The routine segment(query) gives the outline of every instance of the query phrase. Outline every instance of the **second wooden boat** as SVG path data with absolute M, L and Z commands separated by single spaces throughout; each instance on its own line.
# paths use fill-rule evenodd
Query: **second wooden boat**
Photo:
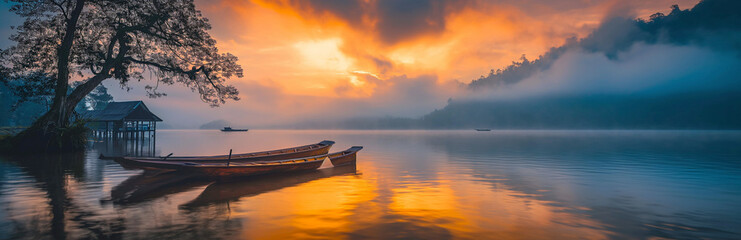
M 354 164 L 356 163 L 356 160 L 357 152 L 364 148 L 361 146 L 353 146 L 345 151 L 328 154 L 328 156 L 333 165 L 334 166 L 338 166 Z

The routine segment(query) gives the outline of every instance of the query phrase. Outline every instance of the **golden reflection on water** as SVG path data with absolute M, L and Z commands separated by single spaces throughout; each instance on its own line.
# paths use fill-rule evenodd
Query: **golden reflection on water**
M 246 231 L 241 234 L 246 239 L 255 239 L 259 238 L 272 239 L 300 238 L 309 237 L 328 237 L 335 232 L 342 232 L 346 229 L 352 229 L 356 218 L 366 219 L 373 217 L 373 212 L 366 211 L 372 209 L 371 202 L 376 196 L 376 185 L 368 179 L 364 179 L 361 175 L 349 175 L 322 179 L 305 183 L 298 186 L 285 188 L 280 190 L 259 195 L 231 205 L 233 212 L 236 208 L 238 213 L 231 216 L 249 218 L 243 229 L 261 229 L 257 231 Z
M 487 182 L 466 180 L 451 181 L 442 179 L 475 179 L 471 176 L 447 176 L 419 182 L 388 174 L 376 167 L 373 160 L 364 157 L 357 170 L 335 173 L 322 168 L 321 173 L 307 173 L 291 176 L 224 183 L 206 183 L 186 189 L 178 189 L 183 182 L 142 193 L 153 199 L 144 198 L 125 204 L 95 204 L 95 199 L 76 200 L 74 196 L 87 195 L 84 184 L 69 176 L 65 178 L 68 205 L 73 206 L 66 216 L 75 218 L 78 210 L 94 213 L 91 218 L 107 221 L 120 218 L 126 231 L 140 233 L 144 236 L 177 236 L 182 231 L 196 231 L 190 237 L 208 235 L 210 231 L 220 237 L 249 239 L 346 238 L 445 238 L 474 239 L 487 238 L 510 239 L 567 238 L 603 239 L 609 235 L 599 224 L 579 214 L 579 209 L 568 209 L 548 201 L 540 200 L 536 196 L 509 190 L 506 185 L 499 183 L 494 186 Z M 9 214 L 9 218 L 26 223 L 28 228 L 49 228 L 50 219 L 47 196 L 31 185 L 22 185 L 5 193 L 11 209 L 26 209 L 24 214 Z M 67 233 L 74 236 L 84 236 L 85 232 L 79 229 L 81 222 L 67 219 Z M 110 191 L 117 188 L 105 183 L 102 191 Z M 218 232 L 225 225 L 230 231 Z
M 243 221 L 241 237 L 245 239 L 333 238 L 351 237 L 368 238 L 411 237 L 434 237 L 471 238 L 491 237 L 510 239 L 562 238 L 603 239 L 610 233 L 601 229 L 600 224 L 590 220 L 564 207 L 556 207 L 552 202 L 539 200 L 534 196 L 510 190 L 504 184 L 496 187 L 477 181 L 435 181 L 428 183 L 405 182 L 380 172 L 370 161 L 362 163 L 357 175 L 346 175 L 320 179 L 250 197 L 246 197 L 229 203 L 229 218 L 249 220 Z
M 513 175 L 493 167 L 479 170 L 475 165 L 461 167 L 444 155 L 424 149 L 425 155 L 413 160 L 415 152 L 388 147 L 382 151 L 369 147 L 359 154 L 357 168 L 334 168 L 327 163 L 318 171 L 218 182 L 187 179 L 180 174 L 150 174 L 139 171 L 124 170 L 114 162 L 97 160 L 95 150 L 85 158 L 73 160 L 71 164 L 50 167 L 45 161 L 40 169 L 32 163 L 1 163 L 0 205 L 1 233 L 13 232 L 19 238 L 49 238 L 60 234 L 69 238 L 167 238 L 190 239 L 216 238 L 239 239 L 391 239 L 395 238 L 434 239 L 598 239 L 630 236 L 628 232 L 616 233 L 614 224 L 624 222 L 595 217 L 594 207 L 600 207 L 601 202 L 586 206 L 562 200 L 575 198 L 584 193 L 572 185 L 556 188 L 536 184 L 531 189 L 529 184 L 514 180 Z M 665 232 L 678 231 L 696 231 L 700 229 L 670 222 L 648 221 L 634 224 L 645 229 L 658 229 Z M 559 197 L 553 197 L 552 191 L 558 191 Z M 387 141 L 382 134 L 378 142 Z M 294 145 L 292 141 L 278 146 Z M 532 170 L 536 176 L 545 173 Z M 297 139 L 302 142 L 312 142 L 305 139 Z

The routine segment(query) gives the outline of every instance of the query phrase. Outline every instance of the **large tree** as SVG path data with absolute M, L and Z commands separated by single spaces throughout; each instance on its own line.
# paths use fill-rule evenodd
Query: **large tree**
M 165 94 L 156 91 L 159 84 L 181 83 L 198 93 L 203 101 L 213 106 L 222 104 L 229 99 L 238 100 L 238 90 L 224 82 L 231 77 L 243 77 L 242 69 L 237 63 L 237 58 L 229 53 L 220 54 L 215 46 L 216 42 L 207 32 L 210 28 L 208 21 L 195 7 L 193 0 L 13 0 L 11 11 L 24 18 L 24 23 L 16 28 L 18 32 L 9 38 L 17 44 L 2 52 L 0 57 L 7 78 L 21 79 L 32 74 L 44 73 L 54 78 L 54 97 L 49 111 L 42 116 L 27 130 L 18 136 L 20 144 L 32 144 L 39 141 L 58 141 L 59 132 L 68 126 L 75 106 L 106 79 L 115 79 L 125 88 L 130 80 L 147 80 L 153 82 L 145 87 L 152 98 Z M 83 82 L 68 93 L 71 80 Z

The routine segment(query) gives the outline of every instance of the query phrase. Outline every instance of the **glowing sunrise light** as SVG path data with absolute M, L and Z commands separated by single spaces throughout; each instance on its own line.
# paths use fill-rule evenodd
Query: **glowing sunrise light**
M 350 76 L 350 83 L 354 85 L 355 86 L 359 87 L 365 84 L 365 82 L 361 80 L 356 76 Z
M 369 75 L 374 77 L 378 79 L 382 79 L 379 76 L 373 73 L 365 71 L 361 71 L 357 70 L 356 71 L 352 71 L 352 73 L 358 74 Z
M 293 46 L 300 54 L 303 58 L 305 65 L 324 70 L 343 71 L 347 71 L 352 65 L 353 61 L 340 51 L 339 47 L 342 43 L 342 40 L 338 38 L 329 39 L 314 41 L 304 41 L 296 43 Z

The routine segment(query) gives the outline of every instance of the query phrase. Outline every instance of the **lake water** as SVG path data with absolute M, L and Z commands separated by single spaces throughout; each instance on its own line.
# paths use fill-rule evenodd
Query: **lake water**
M 111 143 L 97 143 L 85 154 L 57 156 L 0 157 L 0 238 L 112 238 L 145 239 L 165 238 L 194 239 L 213 238 L 240 239 L 393 239 L 541 239 L 706 238 L 741 239 L 741 132 L 705 131 L 435 131 L 253 130 L 246 132 L 223 133 L 215 130 L 166 130 L 157 132 L 156 144 L 146 143 L 143 149 Z M 126 170 L 113 161 L 96 159 L 100 153 L 131 152 L 161 155 L 199 155 L 247 152 L 315 143 L 325 139 L 337 141 L 332 151 L 339 151 L 353 145 L 364 145 L 355 167 L 333 168 L 328 160 L 319 171 L 282 176 L 261 177 L 229 182 L 213 182 L 181 179 L 176 175 L 150 175 L 138 170 Z

